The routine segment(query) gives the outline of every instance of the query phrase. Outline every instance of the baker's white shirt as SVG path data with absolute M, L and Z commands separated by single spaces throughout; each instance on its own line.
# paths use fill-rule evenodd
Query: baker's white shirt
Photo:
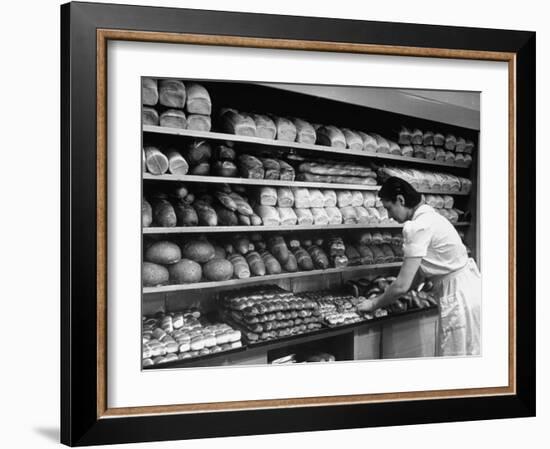
M 423 204 L 417 208 L 411 220 L 404 223 L 403 232 L 403 249 L 404 257 L 422 257 L 421 268 L 424 275 L 428 277 L 444 275 L 464 267 L 468 260 L 467 250 L 455 228 L 448 219 L 439 214 L 430 206 Z

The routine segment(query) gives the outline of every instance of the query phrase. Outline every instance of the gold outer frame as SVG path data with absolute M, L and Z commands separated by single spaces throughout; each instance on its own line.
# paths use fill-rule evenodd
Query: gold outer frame
M 97 388 L 97 419 L 107 418 L 154 415 L 302 407 L 327 406 L 402 401 L 509 395 L 516 395 L 516 205 L 516 57 L 515 53 L 381 45 L 241 37 L 233 36 L 169 33 L 107 29 L 96 29 L 97 75 L 97 187 Z M 107 151 L 107 44 L 109 40 L 241 47 L 370 54 L 400 56 L 498 61 L 508 63 L 509 81 L 509 193 L 509 241 L 509 278 L 508 325 L 509 335 L 508 386 L 498 387 L 371 394 L 359 395 L 331 396 L 189 404 L 107 408 L 107 365 L 106 360 L 107 302 L 106 293 L 107 271 L 107 174 L 106 169 Z

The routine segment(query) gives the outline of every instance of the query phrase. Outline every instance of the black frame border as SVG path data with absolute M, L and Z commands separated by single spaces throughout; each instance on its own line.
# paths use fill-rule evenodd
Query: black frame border
M 87 3 L 78 2 L 61 5 L 61 340 L 61 442 L 71 446 L 326 430 L 535 416 L 535 332 L 535 238 L 535 185 L 536 35 L 532 32 L 395 23 L 182 9 Z M 517 395 L 292 408 L 106 418 L 97 418 L 96 250 L 96 153 L 96 30 L 101 28 L 161 32 L 188 33 L 383 45 L 507 52 L 516 53 L 516 200 L 516 235 L 522 237 L 516 241 L 516 326 L 516 371 Z

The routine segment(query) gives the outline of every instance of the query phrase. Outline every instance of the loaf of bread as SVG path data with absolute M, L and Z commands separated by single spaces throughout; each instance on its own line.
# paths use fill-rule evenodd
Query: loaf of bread
M 463 137 L 459 137 L 456 141 L 455 151 L 458 153 L 463 153 L 466 146 L 466 142 L 464 138 Z
M 280 226 L 280 217 L 278 212 L 276 208 L 272 206 L 257 205 L 254 209 L 254 211 L 262 220 L 264 226 Z
M 156 286 L 166 284 L 169 280 L 169 273 L 167 268 L 162 265 L 150 262 L 144 261 L 142 264 L 142 278 L 143 286 Z
M 286 162 L 281 160 L 278 160 L 280 168 L 280 179 L 283 180 L 290 181 L 294 181 L 295 177 L 295 172 L 293 167 Z
M 374 262 L 374 254 L 372 250 L 371 251 L 371 247 L 364 244 L 360 244 L 355 246 L 360 255 L 360 258 L 361 264 L 366 265 L 373 264 Z
M 205 201 L 201 200 L 196 200 L 193 205 L 197 213 L 200 225 L 209 226 L 217 226 L 218 222 L 217 214 L 210 204 Z
M 266 186 L 260 189 L 260 196 L 259 201 L 261 205 L 268 206 L 273 206 L 277 205 L 278 199 L 277 195 L 277 191 L 274 187 Z
M 325 211 L 328 217 L 329 223 L 331 225 L 338 225 L 342 223 L 343 219 L 342 215 L 339 208 L 334 206 L 328 206 L 330 207 L 325 207 Z
M 395 142 L 388 140 L 389 148 L 389 154 L 400 155 L 402 155 L 401 147 Z
M 377 224 L 381 222 L 381 218 L 379 210 L 375 207 L 371 207 L 366 209 L 369 214 L 369 221 L 374 224 Z
M 352 266 L 361 264 L 361 257 L 358 251 L 354 246 L 347 244 L 345 248 L 345 254 L 348 260 L 348 264 Z
M 314 267 L 318 269 L 325 269 L 329 268 L 329 262 L 328 258 L 326 254 L 320 247 L 316 245 L 311 246 L 306 249 L 310 255 L 313 262 Z
M 202 162 L 190 168 L 189 174 L 193 175 L 202 176 L 206 176 L 210 174 L 210 163 L 208 162 Z
M 247 114 L 237 112 L 235 109 L 221 109 L 220 123 L 222 130 L 227 133 L 231 134 L 255 137 L 256 135 L 256 126 L 253 118 Z
M 215 213 L 216 211 L 218 225 L 223 226 L 238 226 L 239 222 L 237 215 L 234 211 L 229 210 L 226 208 L 219 205 L 214 206 Z
M 152 208 L 149 202 L 144 198 L 142 200 L 142 226 L 145 227 L 149 227 L 151 224 L 153 220 L 153 215 Z
M 423 135 L 422 131 L 417 128 L 415 128 L 411 134 L 411 144 L 414 145 L 422 145 L 423 143 Z
M 212 126 L 211 121 L 211 117 L 206 115 L 194 114 L 189 114 L 187 117 L 187 129 L 199 131 L 209 132 Z
M 324 207 L 324 204 L 325 200 L 324 196 L 319 189 L 311 188 L 313 189 L 309 189 L 310 207 L 313 208 L 320 208 Z
M 141 82 L 142 80 L 142 99 L 143 105 L 151 106 L 155 106 L 158 102 L 159 97 L 157 80 L 152 78 L 142 77 Z
M 241 176 L 246 178 L 255 179 L 264 179 L 264 170 L 262 162 L 257 158 L 251 155 L 245 154 L 241 154 L 238 158 L 238 165 Z
M 457 143 L 456 138 L 453 134 L 447 134 L 445 138 L 445 144 L 444 146 L 446 150 L 450 151 L 454 151 Z
M 346 141 L 346 147 L 350 149 L 355 151 L 359 151 L 363 149 L 363 141 L 360 135 L 353 131 L 347 128 L 342 128 L 343 133 Z
M 323 175 L 319 175 L 308 173 L 301 173 L 295 178 L 300 181 L 312 182 L 335 183 L 346 184 L 369 185 L 377 185 L 376 178 L 372 177 L 343 176 Z
M 414 151 L 413 156 L 416 158 L 421 158 L 425 159 L 426 157 L 426 152 L 425 147 L 424 147 L 421 145 L 414 145 L 413 148 Z
M 361 131 L 357 131 L 357 133 L 360 137 L 362 139 L 363 147 L 362 145 L 362 150 L 368 152 L 375 153 L 377 148 L 376 140 L 370 135 L 366 133 Z
M 153 221 L 155 226 L 164 227 L 175 227 L 177 223 L 177 219 L 175 211 L 171 203 L 167 200 L 163 199 L 158 199 L 153 204 Z
M 444 195 L 443 197 L 444 203 L 443 207 L 447 209 L 452 209 L 454 205 L 454 199 L 452 196 L 448 195 Z
M 444 146 L 445 142 L 445 137 L 443 134 L 439 133 L 435 133 L 434 136 L 434 138 L 433 145 L 438 147 L 443 146 Z
M 223 160 L 225 161 L 218 161 L 214 162 L 212 169 L 213 173 L 218 176 L 225 177 L 236 177 L 238 174 L 238 170 L 236 165 L 231 161 Z
M 178 262 L 182 256 L 181 248 L 175 243 L 168 241 L 157 241 L 150 245 L 145 251 L 144 260 L 150 262 L 157 264 L 166 265 L 172 264 Z
M 360 191 L 351 191 L 352 196 L 350 205 L 355 207 L 358 206 L 362 206 L 364 202 L 364 198 L 362 192 Z
M 336 163 L 328 163 L 304 162 L 299 165 L 299 172 L 323 175 L 329 175 L 369 177 L 374 177 L 376 176 L 372 169 L 368 167 L 359 166 L 354 164 Z
M 293 207 L 294 203 L 294 196 L 291 189 L 288 187 L 281 187 L 277 189 L 276 199 L 277 197 L 277 205 L 280 207 Z
M 263 165 L 264 171 L 264 179 L 269 179 L 276 180 L 280 179 L 280 166 L 279 162 L 275 159 L 269 158 L 260 158 Z
M 337 197 L 337 206 L 340 208 L 347 207 L 345 206 L 350 206 L 353 198 L 351 192 L 348 190 L 340 190 L 336 193 Z
M 293 249 L 293 253 L 297 261 L 298 266 L 301 270 L 306 271 L 310 271 L 314 269 L 314 266 L 312 258 L 306 249 L 299 246 Z
M 329 146 L 337 148 L 346 148 L 346 141 L 345 137 L 343 133 L 340 129 L 336 127 L 331 125 L 323 126 L 317 129 L 316 135 L 317 139 L 316 142 L 318 145 Z
M 439 148 L 436 150 L 435 159 L 435 160 L 440 162 L 444 162 L 446 157 L 446 153 L 444 149 L 443 148 Z
M 185 105 L 186 101 L 186 89 L 184 83 L 178 80 L 170 79 L 164 79 L 159 81 L 159 101 L 161 105 L 171 108 L 183 109 Z
M 256 129 L 256 136 L 262 138 L 273 140 L 276 138 L 277 130 L 275 124 L 272 119 L 268 116 L 263 114 L 254 114 L 250 114 L 253 119 L 255 123 Z
M 425 131 L 423 135 L 423 145 L 426 146 L 433 146 L 434 144 L 434 133 L 431 131 Z
M 298 266 L 296 258 L 294 254 L 290 252 L 287 262 L 283 264 L 283 267 L 285 271 L 290 272 L 294 272 L 298 271 Z
M 465 154 L 463 153 L 456 153 L 455 156 L 455 163 L 457 166 L 461 166 L 465 167 L 466 165 L 465 158 Z
M 401 148 L 401 155 L 407 157 L 412 157 L 414 156 L 414 152 L 413 147 L 412 147 L 409 145 L 403 145 Z
M 258 226 L 262 225 L 262 219 L 256 214 L 254 213 L 249 216 L 250 217 L 250 221 L 252 226 Z
M 315 144 L 316 140 L 316 132 L 313 126 L 308 122 L 299 118 L 291 118 L 292 121 L 296 129 L 296 142 L 307 144 Z
M 273 274 L 279 274 L 283 271 L 279 262 L 272 254 L 265 250 L 259 251 L 259 253 L 263 261 L 268 275 Z
M 371 191 L 363 191 L 362 194 L 363 199 L 363 203 L 362 205 L 367 208 L 370 207 L 374 207 L 376 202 L 376 193 Z
M 212 111 L 212 105 L 210 96 L 207 90 L 202 85 L 195 83 L 191 82 L 186 85 L 187 100 L 186 101 L 186 111 L 190 114 L 200 114 L 204 116 L 210 116 Z
M 474 146 L 474 142 L 470 140 L 466 140 L 465 142 L 464 153 L 470 154 L 473 152 Z
M 400 130 L 399 130 L 397 135 L 398 143 L 401 145 L 410 145 L 412 136 L 411 135 L 411 131 L 407 128 L 403 126 L 401 126 Z
M 323 199 L 324 199 L 323 203 L 323 207 L 332 207 L 336 206 L 337 202 L 337 196 L 335 191 L 333 190 L 324 190 L 320 192 L 323 194 Z
M 340 211 L 342 215 L 344 225 L 345 224 L 356 224 L 358 221 L 357 213 L 354 207 L 350 205 L 344 207 L 340 207 Z
M 384 240 L 381 232 L 377 231 L 376 231 L 372 233 L 372 243 L 377 245 L 383 243 Z
M 305 208 L 311 208 L 311 203 L 309 195 L 309 190 L 306 188 L 292 188 L 292 192 L 294 197 L 294 207 L 298 209 Z
M 148 146 L 144 148 L 145 155 L 147 171 L 154 175 L 161 175 L 167 172 L 169 165 L 168 158 L 156 147 L 152 146 Z
M 430 145 L 426 146 L 424 146 L 425 152 L 425 158 L 428 160 L 434 160 L 436 155 L 436 151 L 434 146 Z
M 272 115 L 271 116 L 277 130 L 276 135 L 276 139 L 281 141 L 294 142 L 297 136 L 297 132 L 296 127 L 293 122 L 286 118 L 278 116 Z
M 193 206 L 181 200 L 174 203 L 174 209 L 177 219 L 177 226 L 197 226 L 199 222 L 197 213 Z
M 377 153 L 389 153 L 390 148 L 387 140 L 379 134 L 375 133 L 371 133 L 371 135 L 375 138 L 377 145 Z
M 249 216 L 253 215 L 253 210 L 247 201 L 241 196 L 237 193 L 236 192 L 232 192 L 228 194 L 234 201 L 236 205 L 238 213 L 242 214 L 243 215 Z
M 143 126 L 158 126 L 159 124 L 159 116 L 157 111 L 153 108 L 144 106 L 142 109 L 142 118 Z
M 174 150 L 168 150 L 167 155 L 169 165 L 168 170 L 171 174 L 178 175 L 186 175 L 190 167 L 185 159 L 178 151 Z
M 249 266 L 244 256 L 240 254 L 231 254 L 226 258 L 231 262 L 233 266 L 233 272 L 235 277 L 239 279 L 249 278 L 251 274 Z
M 186 117 L 183 111 L 175 109 L 168 109 L 161 114 L 159 120 L 160 126 L 165 127 L 187 129 L 187 122 Z
M 302 208 L 300 209 L 296 209 L 294 210 L 297 217 L 297 221 L 298 225 L 309 226 L 313 225 L 313 216 L 310 209 L 308 208 Z
M 472 162 L 472 158 L 470 154 L 465 154 L 464 157 L 464 162 L 466 166 L 472 165 L 471 164 Z
M 204 140 L 193 140 L 186 146 L 185 153 L 185 158 L 189 165 L 193 167 L 203 162 L 208 162 L 212 155 L 212 150 L 211 146 L 209 142 Z
M 290 207 L 278 207 L 277 209 L 279 214 L 280 220 L 281 225 L 285 226 L 296 225 L 298 220 L 297 216 L 294 210 Z
M 370 216 L 366 208 L 362 206 L 356 206 L 358 207 L 354 207 L 357 217 L 357 222 L 361 224 L 368 224 L 370 221 Z
M 329 224 L 329 218 L 324 208 L 322 207 L 312 207 L 311 210 L 313 216 L 314 224 L 314 225 L 321 226 L 325 226 Z
M 451 151 L 446 151 L 445 156 L 445 162 L 450 163 L 454 163 L 455 161 L 455 153 Z

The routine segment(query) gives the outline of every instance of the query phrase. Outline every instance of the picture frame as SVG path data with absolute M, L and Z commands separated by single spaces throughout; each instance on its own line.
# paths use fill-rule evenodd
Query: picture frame
M 255 14 L 73 2 L 61 6 L 61 127 L 61 443 L 72 446 L 340 429 L 535 416 L 535 411 L 535 206 L 535 36 L 533 32 Z M 397 391 L 392 393 L 349 396 L 325 396 L 248 401 L 113 408 L 107 406 L 108 391 L 106 338 L 109 316 L 107 306 L 107 152 L 107 43 L 114 41 L 152 42 L 168 44 L 326 52 L 507 62 L 509 74 L 508 134 L 509 178 L 509 220 L 508 225 L 509 271 L 508 325 L 509 335 L 509 386 L 439 391 Z

